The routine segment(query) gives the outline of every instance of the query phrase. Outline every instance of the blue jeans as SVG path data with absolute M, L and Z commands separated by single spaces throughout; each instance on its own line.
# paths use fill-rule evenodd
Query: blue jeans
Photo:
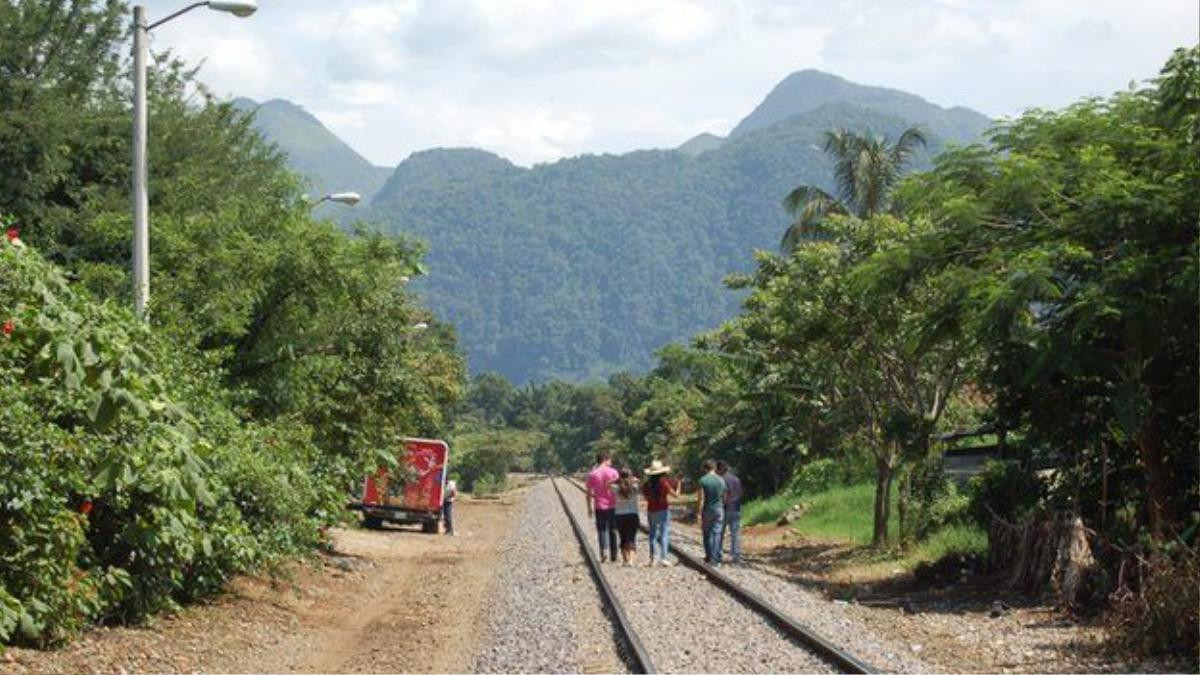
M 669 550 L 670 510 L 648 512 L 650 558 L 651 562 L 657 559 L 665 560 Z M 655 555 L 656 545 L 659 552 L 658 556 Z
M 721 536 L 723 529 L 723 513 L 719 511 L 715 513 L 706 512 L 702 513 L 702 531 L 706 562 L 721 563 Z
M 607 541 L 610 554 L 609 559 L 616 562 L 618 547 L 618 532 L 616 524 L 615 509 L 597 509 L 593 512 L 598 536 L 598 552 L 602 562 L 605 558 L 605 545 Z
M 731 560 L 736 563 L 740 563 L 742 558 L 740 542 L 740 509 L 736 510 L 730 510 L 726 509 L 724 516 L 724 522 L 717 551 L 723 550 L 725 533 L 728 530 L 730 538 L 730 548 Z

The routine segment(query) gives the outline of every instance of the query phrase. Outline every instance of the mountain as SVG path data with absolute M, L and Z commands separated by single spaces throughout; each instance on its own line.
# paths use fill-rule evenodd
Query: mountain
M 353 191 L 360 193 L 368 201 L 391 175 L 392 169 L 373 165 L 325 127 L 320 121 L 301 107 L 286 100 L 276 99 L 260 104 L 246 98 L 238 98 L 231 102 L 236 109 L 255 113 L 254 126 L 287 154 L 290 166 L 309 181 L 308 192 L 315 198 L 334 192 Z M 331 214 L 341 211 L 331 210 Z
M 579 380 L 650 366 L 656 348 L 714 326 L 737 312 L 740 296 L 723 288 L 722 279 L 729 273 L 750 270 L 754 248 L 775 249 L 789 221 L 780 201 L 798 183 L 812 183 L 832 190 L 831 165 L 819 148 L 824 131 L 842 125 L 896 135 L 911 121 L 847 103 L 831 103 L 735 138 L 698 155 L 674 150 L 648 150 L 619 155 L 582 156 L 526 169 L 479 150 L 437 149 L 418 153 L 403 162 L 374 199 L 367 217 L 387 230 L 415 235 L 428 241 L 428 277 L 413 284 L 433 308 L 456 324 L 473 371 L 496 370 L 518 383 L 555 377 Z M 917 159 L 923 165 L 943 144 L 941 137 L 931 136 L 931 149 Z
M 678 147 L 677 150 L 686 154 L 694 156 L 718 148 L 723 144 L 725 139 L 710 133 L 705 132 L 693 137 Z
M 982 114 L 964 107 L 943 108 L 912 94 L 893 89 L 855 84 L 837 76 L 810 69 L 793 73 L 780 82 L 752 112 L 738 124 L 730 134 L 731 139 L 754 130 L 768 127 L 789 117 L 835 102 L 849 103 L 906 119 L 947 140 L 962 143 L 973 141 L 991 124 L 991 120 Z
M 427 242 L 429 275 L 411 283 L 438 314 L 455 323 L 473 371 L 495 370 L 518 383 L 559 377 L 578 381 L 651 366 L 655 349 L 714 326 L 737 313 L 741 296 L 724 288 L 723 277 L 752 268 L 754 249 L 776 249 L 789 218 L 780 205 L 784 196 L 799 183 L 833 189 L 830 161 L 820 149 L 824 131 L 843 127 L 894 136 L 914 123 L 927 130 L 931 145 L 916 157 L 914 168 L 923 168 L 947 141 L 973 141 L 990 122 L 983 115 L 963 108 L 944 109 L 906 92 L 858 85 L 818 71 L 802 71 L 785 78 L 726 138 L 702 133 L 673 150 L 643 150 L 620 155 L 585 155 L 524 169 L 490 152 L 469 148 L 437 148 L 414 153 L 391 172 L 369 203 L 353 213 L 386 231 L 413 235 Z M 367 180 L 339 177 L 380 173 L 297 106 L 274 100 L 259 107 L 259 127 L 288 153 L 296 170 L 316 180 L 369 193 Z

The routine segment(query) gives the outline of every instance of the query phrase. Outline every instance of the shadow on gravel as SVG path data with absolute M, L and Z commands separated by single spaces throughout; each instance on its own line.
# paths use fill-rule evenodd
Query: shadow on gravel
M 868 581 L 840 578 L 834 573 L 853 566 L 887 561 L 886 556 L 831 542 L 794 541 L 749 556 L 761 572 L 820 593 L 829 598 L 875 607 L 899 608 L 906 613 L 931 612 L 945 614 L 1005 614 L 1014 609 L 1031 609 L 1045 606 L 1040 599 L 1007 589 L 1007 575 L 982 573 L 978 561 L 951 558 L 913 572 L 901 572 L 883 579 Z M 1047 618 L 1047 625 L 1062 619 L 1055 615 Z

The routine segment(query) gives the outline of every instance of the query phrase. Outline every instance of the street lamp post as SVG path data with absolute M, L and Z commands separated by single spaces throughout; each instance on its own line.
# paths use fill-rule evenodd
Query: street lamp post
M 248 17 L 258 9 L 255 0 L 213 0 L 208 2 L 196 2 L 152 24 L 147 23 L 145 7 L 141 5 L 134 6 L 133 15 L 133 134 L 132 173 L 133 244 L 132 249 L 135 312 L 139 318 L 145 318 L 149 294 L 149 221 L 147 175 L 147 124 L 146 79 L 147 42 L 149 31 L 197 7 L 206 6 L 214 10 L 230 13 L 239 17 Z

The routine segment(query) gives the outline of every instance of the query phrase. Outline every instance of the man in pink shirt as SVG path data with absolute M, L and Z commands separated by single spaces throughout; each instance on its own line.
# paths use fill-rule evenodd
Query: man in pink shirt
M 617 558 L 618 544 L 615 514 L 615 495 L 611 485 L 619 480 L 619 474 L 611 465 L 611 455 L 606 452 L 599 452 L 596 458 L 596 466 L 589 472 L 586 483 L 587 491 L 587 505 L 589 516 L 594 518 L 597 530 L 601 563 L 605 561 L 605 540 L 608 539 L 609 560 L 615 561 Z

